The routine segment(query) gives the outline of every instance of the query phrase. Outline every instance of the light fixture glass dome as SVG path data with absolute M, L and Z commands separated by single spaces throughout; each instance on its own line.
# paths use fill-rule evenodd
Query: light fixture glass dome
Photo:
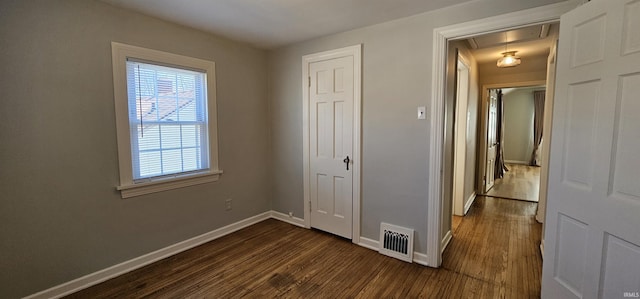
M 513 67 L 521 64 L 521 60 L 520 58 L 515 56 L 515 55 L 517 51 L 509 51 L 501 53 L 504 56 L 497 60 L 497 66 L 500 67 Z

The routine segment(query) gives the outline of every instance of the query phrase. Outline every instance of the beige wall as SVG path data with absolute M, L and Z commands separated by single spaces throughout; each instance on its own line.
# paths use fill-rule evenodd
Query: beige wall
M 0 104 L 0 264 L 0 298 L 17 298 L 54 286 L 255 215 L 270 209 L 268 135 L 266 52 L 191 29 L 116 8 L 98 1 L 73 0 L 49 1 L 0 1 L 0 89 L 2 93 Z M 210 60 L 216 63 L 220 161 L 224 173 L 218 182 L 179 189 L 122 200 L 115 187 L 119 183 L 110 42 L 115 41 Z M 225 212 L 224 200 L 233 198 L 233 211 Z
M 302 119 L 301 56 L 308 54 L 358 44 L 363 44 L 362 153 L 362 193 L 361 235 L 377 241 L 379 234 L 379 226 L 382 221 L 416 229 L 415 247 L 418 252 L 426 253 L 428 178 L 427 174 L 429 151 L 429 120 L 416 120 L 416 110 L 417 106 L 427 106 L 427 116 L 430 112 L 432 57 L 432 37 L 434 28 L 556 2 L 552 0 L 520 1 L 500 0 L 479 0 L 424 14 L 315 39 L 274 50 L 269 52 L 269 97 L 271 128 L 271 155 L 273 176 L 272 195 L 274 209 L 285 213 L 291 211 L 298 215 L 303 213 Z

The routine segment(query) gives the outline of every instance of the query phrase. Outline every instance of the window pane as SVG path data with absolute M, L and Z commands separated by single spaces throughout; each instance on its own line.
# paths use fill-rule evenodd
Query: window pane
M 161 151 L 154 151 L 150 152 L 139 152 L 140 158 L 140 177 L 147 177 L 160 175 L 162 174 Z
M 179 74 L 177 78 L 177 92 L 184 96 L 189 96 L 193 97 L 196 89 L 195 82 L 195 76 L 190 76 L 182 74 Z M 187 93 L 191 93 L 190 95 Z
M 181 148 L 181 137 L 180 126 L 174 125 L 161 125 L 161 145 L 163 149 L 177 149 Z
M 171 174 L 208 168 L 208 158 L 206 134 L 206 113 L 205 74 L 199 72 L 132 61 L 127 61 L 127 83 L 129 102 L 129 116 L 130 120 L 133 162 L 138 165 L 133 165 L 135 179 Z
M 145 97 L 153 97 L 156 93 L 156 78 L 154 70 L 147 69 L 143 67 L 137 66 L 136 73 L 137 76 L 135 77 L 136 81 L 133 83 L 137 85 L 136 92 L 136 98 Z
M 151 150 L 156 150 L 160 148 L 160 133 L 159 126 L 155 125 L 145 126 L 141 129 L 138 124 L 139 133 L 140 132 L 138 140 L 138 146 L 140 151 Z
M 182 171 L 182 165 L 181 152 L 180 148 L 175 150 L 166 150 L 162 151 L 162 157 L 163 155 L 162 164 L 163 172 L 164 174 L 177 173 Z
M 177 102 L 175 97 L 173 98 L 160 97 L 157 101 L 157 106 L 156 121 L 178 121 L 177 114 Z
M 182 146 L 185 147 L 194 147 L 199 146 L 199 142 L 200 136 L 199 132 L 198 127 L 197 125 L 183 125 L 182 128 Z
M 141 118 L 144 122 L 157 121 L 157 105 L 156 98 L 146 98 L 138 100 L 134 103 L 137 114 L 133 115 L 139 123 Z
M 195 121 L 197 120 L 196 113 L 196 106 L 195 99 L 190 99 L 186 100 L 181 100 L 181 104 L 179 108 L 178 115 L 178 119 L 181 121 Z
M 183 150 L 184 171 L 188 171 L 195 170 L 200 168 L 199 157 L 199 149 L 197 148 L 188 148 Z

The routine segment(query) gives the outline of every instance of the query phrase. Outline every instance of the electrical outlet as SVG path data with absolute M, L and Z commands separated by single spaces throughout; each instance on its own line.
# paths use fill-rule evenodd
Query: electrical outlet
M 225 202 L 225 206 L 227 211 L 233 210 L 232 209 L 232 199 L 227 199 Z

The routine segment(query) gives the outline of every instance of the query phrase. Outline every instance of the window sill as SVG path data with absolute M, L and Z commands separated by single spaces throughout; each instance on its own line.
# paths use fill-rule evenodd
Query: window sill
M 217 181 L 222 173 L 222 170 L 217 170 L 204 173 L 200 173 L 181 177 L 174 177 L 142 183 L 118 186 L 117 189 L 121 192 L 121 196 L 123 199 L 153 193 L 175 189 L 180 188 Z

